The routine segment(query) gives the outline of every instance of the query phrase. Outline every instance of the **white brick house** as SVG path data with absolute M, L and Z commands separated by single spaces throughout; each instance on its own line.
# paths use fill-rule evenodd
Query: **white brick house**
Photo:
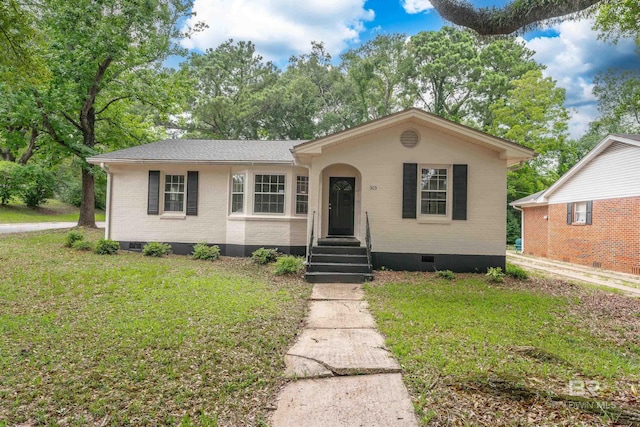
M 305 255 L 312 230 L 315 237 L 352 236 L 364 243 L 368 213 L 372 240 L 371 257 L 374 267 L 414 270 L 484 271 L 489 266 L 505 266 L 506 174 L 508 168 L 533 157 L 533 150 L 416 109 L 409 109 L 341 132 L 311 141 L 243 141 L 167 140 L 95 156 L 87 160 L 108 172 L 106 237 L 119 241 L 123 249 L 139 249 L 144 242 L 159 241 L 171 243 L 176 253 L 188 253 L 195 242 L 218 244 L 225 255 L 246 256 L 259 247 L 276 247 L 283 252 Z

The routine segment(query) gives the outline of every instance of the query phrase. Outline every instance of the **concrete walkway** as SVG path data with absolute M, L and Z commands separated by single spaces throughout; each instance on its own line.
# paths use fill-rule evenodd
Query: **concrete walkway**
M 272 427 L 288 427 L 292 426 L 321 427 L 384 426 L 413 427 L 418 425 L 408 391 L 402 382 L 399 365 L 384 345 L 384 338 L 375 330 L 375 322 L 368 310 L 361 285 L 355 284 L 321 284 L 314 285 L 311 298 L 309 314 L 306 327 L 285 357 L 287 375 L 295 380 L 287 385 L 279 396 L 277 408 L 272 417 Z
M 6 234 L 28 232 L 55 229 L 59 229 L 72 228 L 77 226 L 77 222 L 45 222 L 41 223 L 26 223 L 4 224 L 0 224 L 0 234 Z M 103 222 L 96 222 L 97 228 L 105 228 L 105 223 Z
M 631 296 L 640 297 L 640 276 L 585 266 L 577 264 L 567 263 L 549 259 L 507 252 L 507 261 L 522 267 L 528 270 L 537 271 L 552 276 L 567 280 L 586 283 L 599 286 L 603 286 L 617 289 Z

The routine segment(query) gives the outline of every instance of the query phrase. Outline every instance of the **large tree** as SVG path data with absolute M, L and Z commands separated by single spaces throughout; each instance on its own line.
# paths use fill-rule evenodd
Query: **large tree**
M 72 2 L 64 0 L 43 0 L 38 11 L 38 31 L 45 35 L 45 42 L 40 51 L 50 71 L 50 78 L 21 89 L 22 108 L 32 108 L 37 112 L 40 129 L 46 134 L 46 138 L 82 160 L 98 152 L 99 148 L 117 148 L 123 145 L 146 141 L 149 135 L 144 131 L 152 128 L 147 120 L 151 114 L 170 112 L 181 89 L 173 83 L 174 74 L 161 69 L 160 63 L 170 54 L 181 52 L 175 43 L 182 35 L 177 28 L 178 20 L 190 14 L 191 0 L 79 0 Z M 93 168 L 85 162 L 82 171 L 82 186 L 83 194 L 78 225 L 95 227 L 94 212 L 94 183 Z M 29 119 L 33 119 L 33 114 L 25 114 Z
M 431 0 L 430 2 L 442 17 L 451 22 L 474 30 L 481 35 L 503 35 L 525 30 L 548 20 L 582 12 L 600 3 L 606 3 L 608 0 L 515 0 L 502 7 L 476 7 L 472 3 L 462 0 Z M 627 0 L 633 3 L 637 0 Z
M 191 116 L 186 125 L 190 135 L 218 139 L 258 139 L 261 135 L 260 119 L 267 113 L 263 101 L 267 89 L 276 83 L 279 70 L 270 62 L 264 62 L 262 57 L 255 52 L 255 46 L 250 42 L 229 40 L 214 49 L 209 49 L 203 54 L 192 54 L 184 66 L 191 77 L 196 90 L 191 105 Z

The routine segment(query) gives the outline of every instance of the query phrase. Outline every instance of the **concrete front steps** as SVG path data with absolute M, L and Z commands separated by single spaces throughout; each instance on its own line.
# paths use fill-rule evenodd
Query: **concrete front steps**
M 310 262 L 307 266 L 307 272 L 304 278 L 311 283 L 360 283 L 373 280 L 373 273 L 368 261 L 366 247 L 362 247 L 356 238 L 342 237 L 340 238 L 327 238 L 319 239 L 318 245 L 312 247 Z

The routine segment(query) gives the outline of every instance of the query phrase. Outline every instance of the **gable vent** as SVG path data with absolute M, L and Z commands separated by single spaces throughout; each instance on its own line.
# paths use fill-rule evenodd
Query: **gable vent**
M 419 140 L 419 136 L 417 132 L 412 130 L 407 130 L 402 133 L 400 137 L 400 141 L 403 146 L 408 148 L 412 148 L 416 146 L 418 144 Z

